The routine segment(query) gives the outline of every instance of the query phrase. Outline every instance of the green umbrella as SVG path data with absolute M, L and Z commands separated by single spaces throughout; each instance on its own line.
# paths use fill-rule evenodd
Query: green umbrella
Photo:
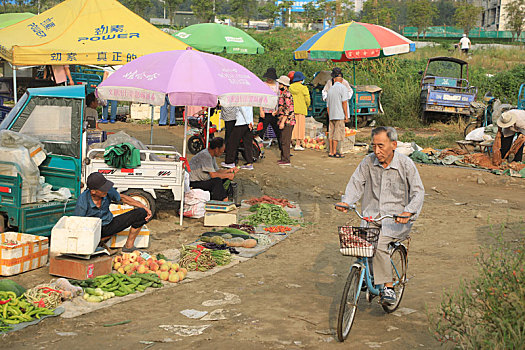
M 29 13 L 6 13 L 4 14 L 0 14 L 0 29 L 15 24 L 24 20 L 32 17 L 36 15 L 35 14 Z
M 207 52 L 218 53 L 226 52 L 236 54 L 260 54 L 264 53 L 264 49 L 262 45 L 245 32 L 237 28 L 225 25 L 214 23 L 202 23 L 189 26 L 175 34 L 173 36 L 198 50 Z

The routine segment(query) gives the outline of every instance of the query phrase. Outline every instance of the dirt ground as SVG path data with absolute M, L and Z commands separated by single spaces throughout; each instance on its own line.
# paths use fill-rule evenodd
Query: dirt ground
M 473 275 L 480 244 L 487 241 L 492 224 L 496 230 L 503 223 L 511 224 L 523 221 L 525 181 L 474 170 L 423 165 L 417 165 L 425 186 L 426 194 L 423 212 L 414 227 L 410 245 L 408 274 L 410 278 L 401 307 L 410 314 L 401 317 L 385 313 L 377 303 L 361 300 L 353 329 L 345 344 L 337 343 L 332 334 L 336 326 L 337 311 L 344 282 L 352 259 L 339 255 L 337 226 L 355 220 L 355 216 L 342 214 L 333 210 L 333 203 L 339 200 L 349 178 L 364 153 L 350 154 L 343 159 L 328 158 L 325 152 L 311 150 L 293 152 L 292 167 L 282 168 L 277 165 L 278 149 L 274 146 L 266 150 L 266 158 L 255 164 L 255 170 L 241 172 L 238 178 L 244 198 L 266 194 L 299 202 L 307 222 L 312 223 L 262 255 L 206 278 L 169 289 L 72 319 L 50 318 L 37 325 L 3 337 L 0 348 L 11 349 L 66 349 L 70 348 L 153 349 L 193 348 L 214 349 L 340 349 L 390 349 L 441 348 L 429 331 L 427 310 L 434 310 L 440 301 L 442 292 L 457 287 L 461 280 Z M 153 233 L 150 252 L 158 252 L 191 241 L 203 232 L 202 220 L 187 220 L 181 229 L 173 209 L 162 209 L 149 225 Z M 181 146 L 182 127 L 157 127 L 154 131 L 154 143 Z M 186 318 L 179 312 L 185 309 L 211 311 L 220 308 L 225 310 L 228 319 L 217 321 L 203 321 Z M 184 337 L 163 329 L 159 325 L 212 325 L 200 335 Z M 103 126 L 108 130 L 121 129 L 144 141 L 149 141 L 149 125 L 118 124 Z M 18 276 L 16 280 L 29 286 L 48 281 L 47 267 Z M 203 301 L 222 298 L 216 291 L 232 293 L 240 297 L 240 303 L 214 307 L 202 306 Z M 107 328 L 102 325 L 131 319 L 129 324 Z

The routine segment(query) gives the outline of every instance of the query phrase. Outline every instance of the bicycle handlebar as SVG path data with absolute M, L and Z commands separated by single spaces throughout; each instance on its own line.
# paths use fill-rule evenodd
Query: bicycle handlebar
M 410 218 L 409 216 L 395 215 L 385 215 L 378 218 L 373 218 L 372 216 L 366 217 L 361 214 L 357 209 L 355 205 L 349 205 L 347 206 L 343 205 L 335 204 L 335 207 L 337 207 L 345 209 L 354 211 L 360 218 L 370 223 L 371 222 L 379 222 L 387 218 L 390 218 L 394 219 L 399 218 Z

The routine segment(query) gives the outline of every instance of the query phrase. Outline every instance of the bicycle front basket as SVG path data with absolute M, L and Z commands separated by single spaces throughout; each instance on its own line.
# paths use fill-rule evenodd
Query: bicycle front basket
M 375 252 L 380 231 L 378 228 L 346 226 L 339 226 L 340 251 L 342 255 L 361 257 L 373 257 Z

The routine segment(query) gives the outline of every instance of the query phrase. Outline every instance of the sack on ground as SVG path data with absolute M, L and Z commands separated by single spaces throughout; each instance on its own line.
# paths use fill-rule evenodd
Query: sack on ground
M 186 193 L 185 192 L 184 203 L 184 216 L 192 218 L 199 218 L 204 217 L 205 213 L 205 208 L 206 202 L 210 201 L 210 192 L 199 189 L 193 189 Z

